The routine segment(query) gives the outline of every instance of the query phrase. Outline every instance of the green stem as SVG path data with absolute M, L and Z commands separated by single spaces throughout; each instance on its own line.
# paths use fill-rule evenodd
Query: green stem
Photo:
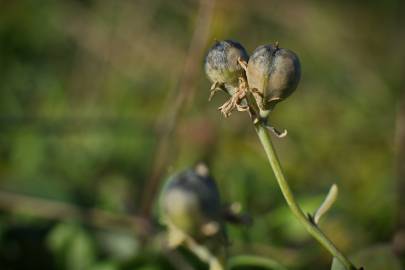
M 272 143 L 268 130 L 259 123 L 254 126 L 264 149 L 268 158 L 270 164 L 273 170 L 283 195 L 289 207 L 293 213 L 300 222 L 311 235 L 323 246 L 335 257 L 344 265 L 346 269 L 351 270 L 356 270 L 356 269 L 346 256 L 341 253 L 335 246 L 332 242 L 304 213 L 296 201 L 287 181 L 284 176 L 281 167 L 280 163 Z
M 273 260 L 266 258 L 256 256 L 248 255 L 238 255 L 240 256 L 235 256 L 229 259 L 228 265 L 228 269 L 231 269 L 237 266 L 245 266 L 256 267 L 281 270 L 286 270 L 286 268 L 281 265 L 277 262 Z

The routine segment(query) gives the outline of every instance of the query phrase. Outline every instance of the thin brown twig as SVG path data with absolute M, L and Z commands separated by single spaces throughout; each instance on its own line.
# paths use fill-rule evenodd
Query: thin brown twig
M 191 41 L 185 62 L 182 74 L 177 92 L 174 96 L 174 100 L 169 100 L 168 104 L 170 105 L 169 110 L 164 113 L 159 123 L 161 124 L 158 130 L 159 143 L 155 151 L 155 156 L 151 171 L 150 176 L 146 184 L 141 202 L 141 210 L 142 216 L 149 217 L 154 198 L 161 179 L 163 175 L 169 159 L 169 155 L 172 151 L 171 141 L 171 137 L 178 125 L 178 119 L 182 112 L 185 103 L 191 99 L 195 90 L 194 84 L 200 65 L 200 59 L 204 52 L 205 45 L 209 36 L 211 22 L 214 8 L 215 0 L 200 0 L 199 8 L 194 32 Z
M 400 195 L 405 193 L 405 166 L 404 162 L 405 156 L 405 93 L 401 99 L 399 103 L 396 122 L 396 134 L 395 143 L 396 155 L 397 165 L 396 163 L 397 171 L 397 182 L 399 194 L 398 198 L 399 202 L 399 205 L 404 205 L 405 199 Z M 398 222 L 400 227 L 405 227 L 405 213 L 404 208 L 400 207 L 399 219 Z
M 405 189 L 405 167 L 404 163 L 405 157 L 405 81 L 403 78 L 400 83 L 399 90 L 400 91 L 399 95 L 398 110 L 396 116 L 395 139 L 395 147 L 396 151 L 395 156 L 396 177 L 397 203 L 397 226 L 396 231 L 393 237 L 393 249 L 399 257 L 405 256 L 405 207 L 404 205 L 405 201 L 404 197 Z M 404 36 L 405 32 L 404 28 L 405 22 L 404 18 L 398 8 L 398 12 L 396 18 L 398 29 L 398 36 L 403 37 L 393 42 L 394 48 L 391 50 L 395 55 L 397 57 L 398 48 L 402 48 L 405 43 L 405 39 Z M 405 7 L 404 3 L 400 2 L 399 7 Z M 403 62 L 401 66 L 398 70 L 403 70 Z
M 400 99 L 397 113 L 396 118 L 395 151 L 396 149 L 396 172 L 397 208 L 397 226 L 396 231 L 393 238 L 393 246 L 394 250 L 399 256 L 403 256 L 405 253 L 405 209 L 404 205 L 405 201 L 403 194 L 405 194 L 405 167 L 404 163 L 405 157 L 405 93 L 403 93 Z
M 144 234 L 146 230 L 150 230 L 148 223 L 143 218 L 110 212 L 104 210 L 93 208 L 83 208 L 67 203 L 41 198 L 0 190 L 0 209 L 4 211 L 15 213 L 30 215 L 37 217 L 54 220 L 61 220 L 76 219 L 89 225 L 101 228 L 110 228 L 125 229 L 133 231 L 138 234 Z

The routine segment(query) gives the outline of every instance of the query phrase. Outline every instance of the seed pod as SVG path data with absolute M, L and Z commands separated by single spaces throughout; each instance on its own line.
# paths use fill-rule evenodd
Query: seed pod
M 223 231 L 221 213 L 221 204 L 218 189 L 213 179 L 208 174 L 208 170 L 205 165 L 200 164 L 194 169 L 189 169 L 178 174 L 169 179 L 162 191 L 160 206 L 164 220 L 168 223 L 189 236 L 198 241 L 213 236 L 219 236 Z
M 235 93 L 238 88 L 239 82 L 239 77 L 246 77 L 244 70 L 238 62 L 239 58 L 244 61 L 248 62 L 248 55 L 245 49 L 240 43 L 230 40 L 225 40 L 223 41 L 217 41 L 210 49 L 205 60 L 205 71 L 210 81 L 214 84 L 216 84 L 231 95 Z
M 287 49 L 279 48 L 278 45 L 263 45 L 255 49 L 249 60 L 247 70 L 247 78 L 250 89 L 257 92 L 262 97 L 258 104 L 261 110 L 262 116 L 266 117 L 269 111 L 273 109 L 276 104 L 289 96 L 295 91 L 300 79 L 300 63 L 297 55 L 293 52 Z

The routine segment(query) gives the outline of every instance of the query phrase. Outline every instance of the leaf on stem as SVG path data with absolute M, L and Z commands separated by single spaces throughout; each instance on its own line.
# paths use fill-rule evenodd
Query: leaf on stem
M 331 208 L 333 204 L 336 200 L 338 195 L 338 188 L 336 184 L 333 184 L 330 189 L 324 201 L 321 205 L 317 210 L 314 215 L 313 222 L 314 220 L 315 224 L 318 224 L 322 216 Z

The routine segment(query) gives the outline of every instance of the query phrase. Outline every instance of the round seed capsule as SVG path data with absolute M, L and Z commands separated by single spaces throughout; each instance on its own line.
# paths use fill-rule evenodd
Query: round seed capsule
M 261 110 L 265 117 L 267 116 L 269 111 L 274 108 L 275 105 L 289 96 L 295 91 L 299 82 L 301 74 L 300 62 L 297 55 L 292 51 L 287 49 L 279 48 L 278 45 L 263 45 L 255 49 L 249 60 L 247 70 L 247 78 L 250 89 L 259 93 L 262 97 L 261 102 L 258 102 Z
M 239 58 L 244 61 L 248 62 L 248 55 L 246 51 L 243 46 L 239 43 L 231 40 L 226 40 L 222 41 L 217 41 L 210 49 L 206 57 L 205 62 L 205 71 L 210 81 L 215 84 L 223 86 L 227 92 L 231 95 L 235 93 L 238 88 L 239 84 L 239 77 L 245 77 L 245 71 L 238 62 Z

